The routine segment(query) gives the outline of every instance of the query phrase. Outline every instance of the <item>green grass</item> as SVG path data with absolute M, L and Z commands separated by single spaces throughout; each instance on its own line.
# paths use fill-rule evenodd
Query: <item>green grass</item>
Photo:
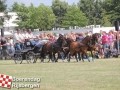
M 100 59 L 96 60 L 93 62 L 86 62 L 88 61 L 83 62 L 79 62 L 77 63 L 73 61 L 69 63 L 65 62 L 53 63 L 40 63 L 38 62 L 34 64 L 27 64 L 24 60 L 23 64 L 14 64 L 14 61 L 9 61 L 11 60 L 6 61 L 0 60 L 0 74 L 4 74 L 13 76 L 18 78 L 22 77 L 23 78 L 27 78 L 32 77 L 41 78 L 40 88 L 32 89 L 35 90 L 120 90 L 120 58 L 116 58 L 114 59 Z M 28 88 L 22 89 L 24 88 L 20 89 L 19 90 L 33 90 L 31 89 L 26 89 Z M 6 89 L 0 88 L 0 90 L 8 90 Z M 13 88 L 10 90 L 17 90 L 19 89 L 13 89 Z

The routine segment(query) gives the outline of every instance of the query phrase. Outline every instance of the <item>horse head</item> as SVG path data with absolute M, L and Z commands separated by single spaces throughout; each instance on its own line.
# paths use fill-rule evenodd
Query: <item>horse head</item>
M 71 42 L 75 41 L 71 38 L 66 38 L 66 46 L 69 46 Z
M 64 36 L 63 35 L 59 35 L 59 37 L 56 42 L 61 46 L 59 47 L 62 47 L 66 45 L 66 41 Z
M 83 44 L 88 45 L 92 44 L 92 37 L 90 36 L 86 36 L 82 41 Z
M 92 35 L 92 44 L 96 45 L 94 44 L 98 43 L 99 37 L 100 39 L 100 34 L 98 33 L 96 33 Z

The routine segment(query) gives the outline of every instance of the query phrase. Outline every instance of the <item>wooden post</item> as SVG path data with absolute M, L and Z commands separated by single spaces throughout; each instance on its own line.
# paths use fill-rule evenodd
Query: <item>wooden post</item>
M 120 53 L 119 47 L 120 49 L 119 45 L 120 41 L 119 40 L 120 38 L 119 33 L 120 31 L 117 31 L 117 50 L 119 55 Z
M 1 37 L 4 37 L 4 30 L 5 29 L 1 28 Z
M 115 29 L 117 32 L 116 38 L 117 40 L 117 50 L 118 54 L 120 54 L 119 49 L 119 21 L 117 19 L 114 23 L 115 27 Z

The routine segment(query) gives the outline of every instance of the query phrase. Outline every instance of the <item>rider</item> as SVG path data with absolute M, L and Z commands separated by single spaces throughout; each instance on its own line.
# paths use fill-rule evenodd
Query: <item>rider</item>
M 35 38 L 30 28 L 27 33 L 28 33 L 28 39 L 32 45 L 35 45 L 35 41 L 34 40 Z
M 23 41 L 23 37 L 22 34 L 21 34 L 19 29 L 16 30 L 18 31 L 14 34 L 15 42 L 15 50 L 22 50 L 23 49 L 22 45 Z

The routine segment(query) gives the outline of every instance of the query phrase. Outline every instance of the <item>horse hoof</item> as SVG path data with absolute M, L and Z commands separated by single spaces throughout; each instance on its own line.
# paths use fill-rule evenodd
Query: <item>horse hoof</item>
M 90 62 L 90 60 L 87 61 Z

